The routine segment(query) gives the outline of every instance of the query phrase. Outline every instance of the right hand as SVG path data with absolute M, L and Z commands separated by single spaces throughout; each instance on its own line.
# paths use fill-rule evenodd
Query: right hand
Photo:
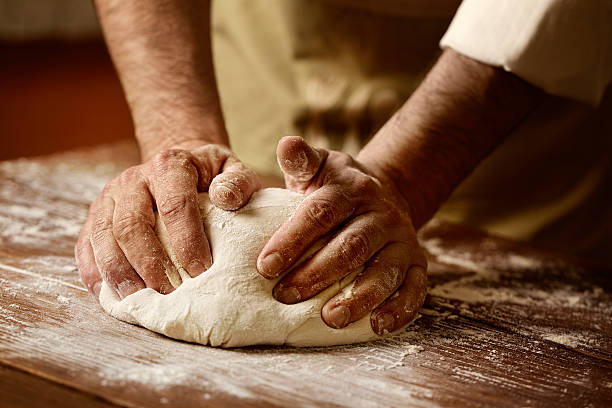
M 226 146 L 193 142 L 187 145 L 178 145 L 163 151 L 142 164 L 129 168 L 106 185 L 99 197 L 93 202 L 75 248 L 79 273 L 84 284 L 98 298 L 102 280 L 122 299 L 141 289 L 148 287 L 165 294 L 174 291 L 164 270 L 174 267 L 155 233 L 155 209 L 157 209 L 167 229 L 171 244 L 178 260 L 191 277 L 198 276 L 212 265 L 210 247 L 202 224 L 199 207 L 198 192 L 209 192 L 211 201 L 215 206 L 227 210 L 237 210 L 246 204 L 254 192 L 262 188 L 257 175 L 237 159 Z

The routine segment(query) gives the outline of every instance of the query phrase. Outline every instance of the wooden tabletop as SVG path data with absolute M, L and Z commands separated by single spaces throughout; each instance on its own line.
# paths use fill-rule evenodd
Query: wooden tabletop
M 91 407 L 316 406 L 349 407 L 462 406 L 566 406 L 597 407 L 612 406 L 612 271 L 558 254 L 545 252 L 458 226 L 432 221 L 419 235 L 430 256 L 430 294 L 418 320 L 400 335 L 371 343 L 327 348 L 258 347 L 224 350 L 176 341 L 108 317 L 80 284 L 73 256 L 73 247 L 88 206 L 108 180 L 137 159 L 135 147 L 128 142 L 89 150 L 0 163 L 0 407 Z

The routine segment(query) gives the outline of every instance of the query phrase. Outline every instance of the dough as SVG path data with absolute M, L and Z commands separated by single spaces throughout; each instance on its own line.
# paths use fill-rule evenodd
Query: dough
M 196 278 L 190 278 L 177 261 L 173 253 L 163 224 L 158 216 L 156 231 L 176 267 L 175 271 L 167 271 L 170 281 L 177 289 L 169 295 L 162 295 L 149 288 L 141 290 L 121 300 L 103 283 L 100 295 L 100 304 L 112 316 L 173 338 L 214 346 L 231 347 L 265 344 L 273 345 L 318 346 L 368 341 L 379 337 L 371 330 L 369 315 L 343 329 L 333 329 L 325 325 L 320 316 L 322 305 L 341 290 L 350 291 L 350 284 L 358 271 L 307 301 L 293 305 L 282 304 L 272 297 L 272 290 L 279 279 L 267 280 L 257 273 L 255 263 L 259 253 L 269 238 L 291 215 L 303 200 L 304 196 L 284 189 L 265 189 L 254 194 L 250 202 L 238 212 L 224 211 L 211 204 L 206 193 L 200 195 L 200 206 L 205 229 L 210 242 L 214 263 L 211 268 Z

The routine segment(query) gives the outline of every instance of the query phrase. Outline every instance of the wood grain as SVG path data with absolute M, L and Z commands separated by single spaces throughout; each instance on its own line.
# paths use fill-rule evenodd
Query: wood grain
M 435 222 L 422 231 L 421 240 L 430 254 L 430 295 L 419 320 L 400 335 L 372 343 L 326 348 L 257 347 L 223 350 L 173 340 L 108 317 L 80 284 L 73 259 L 73 245 L 89 204 L 107 180 L 136 160 L 134 145 L 123 144 L 35 159 L 0 163 L 0 380 L 1 406 L 118 406 L 135 407 L 164 406 L 330 406 L 334 407 L 407 406 L 501 406 L 611 406 L 612 397 L 612 279 L 609 272 L 582 261 L 496 238 L 459 226 Z
M 96 396 L 72 389 L 44 379 L 38 376 L 29 374 L 15 369 L 0 365 L 0 395 L 2 395 L 1 406 L 7 408 L 38 408 L 55 407 L 59 406 L 67 408 L 76 408 L 89 407 L 93 408 L 104 407 L 117 407 L 117 405 L 111 403 L 103 400 Z

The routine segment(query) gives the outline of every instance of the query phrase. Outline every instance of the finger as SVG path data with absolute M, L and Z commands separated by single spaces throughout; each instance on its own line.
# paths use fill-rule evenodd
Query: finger
M 383 335 L 399 329 L 412 321 L 423 304 L 427 291 L 427 287 L 426 270 L 423 266 L 415 265 L 408 270 L 405 280 L 396 293 L 373 311 L 370 318 L 373 331 L 379 335 Z
M 197 276 L 209 268 L 212 264 L 212 258 L 208 241 L 205 234 L 200 212 L 197 191 L 198 173 L 192 161 L 189 153 L 176 150 L 170 150 L 159 154 L 153 159 L 151 173 L 148 179 L 149 189 L 153 194 L 159 213 L 168 233 L 173 250 L 179 262 L 192 278 Z
M 198 172 L 198 185 L 199 191 L 209 191 L 211 201 L 217 207 L 228 210 L 234 210 L 238 209 L 247 203 L 254 192 L 261 188 L 261 184 L 255 172 L 236 159 L 230 150 L 221 146 L 209 144 L 192 151 L 194 163 Z
M 169 258 L 154 231 L 155 219 L 152 200 L 143 177 L 139 170 L 135 168 L 124 172 L 120 178 L 119 198 L 115 205 L 113 220 L 113 234 L 123 252 L 130 263 L 147 286 L 163 294 L 172 292 L 173 288 L 166 273 L 167 270 L 174 268 Z
M 92 249 L 89 238 L 91 227 L 90 217 L 88 218 L 80 234 L 77 242 L 75 245 L 75 256 L 80 277 L 83 283 L 92 294 L 98 299 L 101 287 L 102 277 L 96 265 Z
M 282 303 L 293 304 L 310 298 L 339 280 L 361 266 L 383 246 L 387 239 L 387 233 L 383 232 L 381 224 L 377 218 L 369 215 L 364 215 L 355 219 L 310 259 L 292 271 L 277 284 L 273 292 L 274 297 Z
M 368 263 L 364 271 L 356 278 L 352 287 L 348 293 L 341 292 L 328 301 L 323 308 L 321 314 L 325 323 L 332 328 L 342 328 L 360 319 L 368 314 L 396 291 L 403 282 L 410 263 L 409 251 L 404 243 L 395 242 L 387 245 L 374 256 Z
M 277 277 L 299 259 L 306 250 L 311 247 L 313 243 L 346 220 L 354 210 L 349 201 L 335 186 L 327 185 L 315 191 L 302 202 L 292 217 L 288 220 L 277 230 L 266 244 L 258 257 L 257 269 L 260 274 L 267 278 Z
M 304 190 L 318 173 L 328 154 L 326 150 L 312 148 L 300 136 L 286 136 L 281 139 L 277 146 L 277 159 L 280 167 L 284 174 L 287 185 L 290 189 Z
M 210 200 L 216 206 L 222 209 L 232 211 L 239 209 L 249 201 L 253 193 L 261 188 L 261 184 L 255 172 L 249 168 L 233 156 L 229 156 L 226 160 L 220 173 L 213 180 L 209 188 Z
M 195 166 L 198 173 L 198 191 L 203 192 L 208 191 L 212 181 L 222 170 L 225 163 L 228 157 L 232 156 L 231 150 L 222 146 L 213 144 L 210 144 L 191 150 L 191 161 Z
M 95 204 L 94 219 L 90 237 L 90 241 L 96 265 L 103 279 L 114 292 L 122 299 L 139 290 L 145 288 L 145 284 L 131 266 L 115 239 L 112 230 L 112 220 L 114 209 L 114 201 L 109 196 L 104 196 Z

